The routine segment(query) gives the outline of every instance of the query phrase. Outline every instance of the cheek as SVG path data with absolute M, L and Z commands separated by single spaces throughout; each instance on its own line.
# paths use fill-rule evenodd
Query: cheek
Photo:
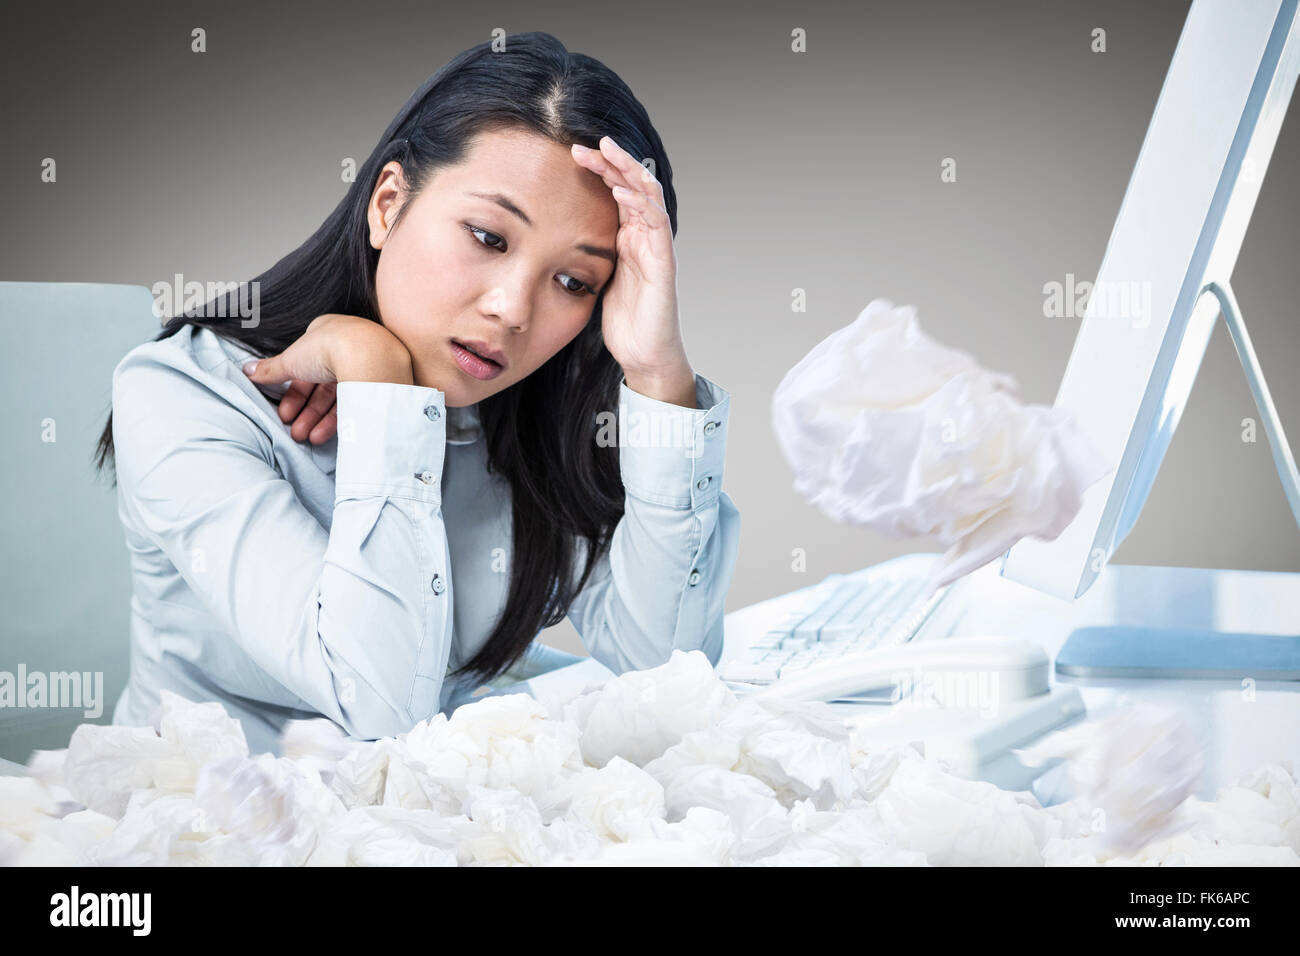
M 462 286 L 466 285 L 472 263 L 448 240 L 417 237 L 417 241 L 411 241 L 413 232 L 399 230 L 382 251 L 376 273 L 377 296 L 384 325 L 408 343 L 435 334 L 443 326 L 442 316 L 453 309 Z
M 566 346 L 581 333 L 587 322 L 588 311 L 574 317 L 566 316 L 562 319 L 558 317 L 544 324 L 534 335 L 533 346 L 536 350 L 534 368 L 543 364 Z

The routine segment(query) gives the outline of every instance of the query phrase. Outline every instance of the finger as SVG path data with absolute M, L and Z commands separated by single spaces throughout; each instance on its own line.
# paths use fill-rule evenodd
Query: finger
M 587 167 L 593 171 L 601 170 L 603 179 L 612 190 L 621 188 L 645 197 L 645 203 L 619 202 L 620 227 L 631 218 L 640 218 L 651 231 L 651 239 L 656 255 L 666 256 L 668 247 L 671 243 L 671 221 L 663 204 L 662 187 L 646 168 L 615 144 L 606 136 L 601 142 L 603 147 L 619 150 L 618 156 L 606 156 L 602 154 Z M 661 230 L 665 235 L 654 235 Z
M 628 187 L 645 193 L 652 199 L 658 198 L 662 205 L 662 185 L 644 164 L 616 143 L 612 137 L 604 136 L 599 143 L 602 157 L 606 157 L 626 178 Z
M 620 146 L 608 135 L 600 140 L 600 154 L 621 176 L 623 181 L 619 184 L 645 195 L 666 214 L 666 205 L 663 198 L 662 185 L 648 168 Z
M 311 432 L 309 438 L 313 444 L 322 444 L 334 436 L 337 430 L 337 404 L 334 404 Z
M 583 152 L 576 148 L 570 149 L 574 159 L 591 171 L 600 175 L 605 184 L 611 188 L 616 185 L 644 192 L 666 213 L 662 185 L 645 166 L 638 162 L 606 137 L 601 144 L 608 142 L 618 153 L 616 162 L 614 156 L 607 156 L 600 150 L 587 150 Z
M 669 218 L 644 194 L 615 185 L 611 191 L 619 207 L 621 220 L 640 220 L 644 226 L 644 236 L 649 254 L 662 262 L 674 262 L 675 256 Z M 630 243 L 628 247 L 631 259 L 636 259 L 636 243 Z M 642 262 L 639 266 L 643 271 L 648 263 Z
M 570 153 L 579 164 L 600 176 L 605 185 L 611 189 L 615 186 L 625 186 L 625 177 L 607 160 L 602 156 L 598 150 L 592 150 L 579 144 L 574 144 Z M 627 211 L 623 205 L 617 205 L 620 228 L 627 221 Z
M 648 226 L 659 228 L 666 221 L 666 217 L 662 213 L 645 194 L 619 186 L 614 186 L 611 191 L 615 199 L 621 204 L 626 206 L 645 220 Z
M 305 441 L 313 429 L 335 403 L 335 388 L 333 384 L 321 384 L 316 386 L 307 405 L 296 418 L 290 432 L 296 441 Z
M 295 418 L 307 402 L 313 390 L 317 386 L 313 383 L 297 380 L 293 380 L 280 402 L 278 408 L 279 416 L 283 422 L 288 423 Z

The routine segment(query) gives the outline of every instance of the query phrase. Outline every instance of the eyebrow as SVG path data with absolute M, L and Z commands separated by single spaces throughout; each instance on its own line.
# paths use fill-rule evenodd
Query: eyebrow
M 523 210 L 507 196 L 501 193 L 487 193 L 470 191 L 465 194 L 491 201 L 499 205 L 522 220 L 529 227 L 533 227 L 533 222 Z M 596 246 L 583 243 L 577 243 L 575 248 L 589 255 L 606 259 L 612 263 L 617 265 L 617 255 L 615 251 L 606 247 Z

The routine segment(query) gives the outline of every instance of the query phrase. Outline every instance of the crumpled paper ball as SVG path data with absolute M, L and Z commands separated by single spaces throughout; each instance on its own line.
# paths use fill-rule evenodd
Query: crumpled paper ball
M 1100 857 L 1132 854 L 1154 841 L 1164 840 L 1190 827 L 1196 821 L 1183 804 L 1194 794 L 1205 765 L 1201 742 L 1194 731 L 1176 711 L 1150 703 L 1124 704 L 1099 719 L 1055 732 L 1016 753 L 1029 767 L 1057 758 L 1066 758 L 1069 779 L 1080 791 L 1083 805 L 1090 809 L 1093 835 Z
M 885 789 L 872 804 L 888 831 L 895 833 L 902 848 L 923 853 L 931 865 L 1042 866 L 1041 847 L 1046 838 L 1061 833 L 1030 792 L 1005 791 L 985 781 L 970 781 L 942 772 L 934 762 L 919 759 L 900 762 Z
M 249 852 L 251 865 L 302 865 L 313 855 L 321 828 L 342 810 L 338 797 L 327 788 L 318 775 L 289 760 L 264 753 L 253 757 L 226 757 L 203 766 L 193 794 L 196 811 L 194 827 L 235 837 Z
M 468 800 L 471 786 L 514 790 L 530 797 L 545 797 L 563 776 L 583 768 L 578 729 L 570 723 L 550 720 L 545 706 L 523 693 L 490 697 L 457 708 L 450 718 L 439 712 L 406 733 L 352 748 L 336 764 L 329 784 L 349 809 L 376 804 L 435 810 L 443 814 L 459 814 Z M 319 760 L 338 746 L 326 737 L 315 741 L 327 749 L 304 750 L 309 740 L 299 737 L 299 754 Z
M 456 822 L 429 810 L 387 806 L 366 806 L 352 809 L 324 830 L 307 866 L 458 866 Z
M 63 787 L 52 786 L 34 777 L 4 777 L 0 786 L 0 866 L 80 866 L 85 864 L 87 849 L 110 835 L 116 823 L 112 817 L 82 808 L 79 803 L 62 798 L 68 793 Z
M 555 862 L 558 865 L 615 866 L 722 866 L 729 862 L 734 839 L 731 822 L 725 813 L 702 807 L 692 807 L 678 822 L 668 823 L 656 817 L 646 818 L 644 827 L 626 841 L 605 843 L 597 856 Z
M 563 718 L 580 728 L 582 757 L 589 763 L 601 767 L 616 754 L 641 767 L 688 733 L 708 725 L 736 703 L 735 696 L 719 679 L 704 653 L 674 650 L 666 664 L 641 671 L 629 671 L 609 680 L 591 692 L 580 695 L 563 706 Z
M 1111 470 L 1067 413 L 1047 406 L 1022 404 L 1014 377 L 985 370 L 967 353 L 942 345 L 921 331 L 914 306 L 896 307 L 886 299 L 875 299 L 846 327 L 825 338 L 785 375 L 772 397 L 772 422 L 780 449 L 795 475 L 794 490 L 836 522 L 864 525 L 893 538 L 934 536 L 948 549 L 931 571 L 930 589 L 941 587 L 991 561 L 1026 535 L 1054 540 L 1078 513 L 1084 490 Z
M 565 779 L 554 792 L 554 799 L 565 806 L 567 815 L 586 826 L 604 841 L 625 841 L 649 830 L 650 819 L 662 819 L 666 817 L 664 788 L 654 777 L 623 758 L 615 756 L 601 768 L 587 768 Z
M 117 818 L 123 815 L 132 792 L 151 787 L 166 791 L 193 790 L 200 768 L 207 762 L 224 757 L 248 757 L 248 749 L 241 724 L 217 702 L 194 704 L 172 691 L 161 690 L 159 704 L 152 715 L 153 727 L 82 724 L 74 730 L 61 766 L 65 786 L 85 807 Z

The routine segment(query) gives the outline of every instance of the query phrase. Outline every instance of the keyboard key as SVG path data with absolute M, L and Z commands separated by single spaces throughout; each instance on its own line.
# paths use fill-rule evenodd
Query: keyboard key
M 862 633 L 864 629 L 861 621 L 848 620 L 831 624 L 821 628 L 820 637 L 822 643 L 834 643 L 852 639 Z

